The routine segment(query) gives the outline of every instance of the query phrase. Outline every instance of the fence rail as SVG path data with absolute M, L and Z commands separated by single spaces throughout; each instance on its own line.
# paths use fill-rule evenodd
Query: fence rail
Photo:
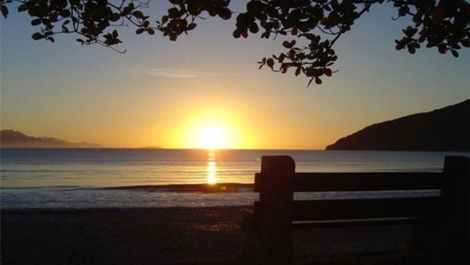
M 433 239 L 441 242 L 441 246 L 454 254 L 468 253 L 470 243 L 470 159 L 462 156 L 445 157 L 444 170 L 440 172 L 396 172 L 296 173 L 294 160 L 288 156 L 262 156 L 261 172 L 255 175 L 255 191 L 259 193 L 259 201 L 255 202 L 253 214 L 254 222 L 246 231 L 248 239 L 256 237 L 257 250 L 252 250 L 259 258 L 260 264 L 292 264 L 292 229 L 311 227 L 336 227 L 379 224 L 414 223 L 418 220 L 437 220 L 441 232 L 432 232 L 439 235 L 439 239 Z M 440 196 L 397 198 L 382 198 L 294 201 L 294 192 L 330 192 L 353 191 L 388 191 L 391 190 L 440 190 Z

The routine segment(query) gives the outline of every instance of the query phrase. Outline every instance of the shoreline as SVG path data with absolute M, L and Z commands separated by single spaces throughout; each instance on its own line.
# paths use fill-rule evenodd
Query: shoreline
M 247 209 L 251 209 L 253 205 L 242 205 L 238 206 L 197 206 L 193 207 L 189 206 L 173 207 L 172 206 L 166 207 L 98 207 L 68 208 L 28 208 L 0 208 L 0 213 L 3 214 L 37 213 L 63 213 L 98 212 L 134 212 L 147 211 L 174 210 L 188 210 L 192 209 L 211 210 L 220 210 L 233 208 L 233 210 L 239 209 L 241 211 Z
M 225 263 L 232 260 L 237 256 L 243 241 L 242 229 L 237 225 L 242 210 L 250 210 L 251 206 L 225 206 L 221 207 L 206 207 L 140 208 L 93 208 L 71 209 L 1 209 L 1 242 L 2 247 L 1 264 L 7 265 L 22 264 L 118 264 L 188 264 Z M 356 252 L 378 252 L 399 249 L 405 246 L 411 228 L 405 227 L 383 227 L 364 228 L 296 230 L 294 234 L 294 246 L 295 260 L 310 260 L 325 256 L 347 255 Z

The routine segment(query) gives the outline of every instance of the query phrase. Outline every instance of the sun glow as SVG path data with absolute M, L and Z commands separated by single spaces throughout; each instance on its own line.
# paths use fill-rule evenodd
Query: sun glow
M 198 144 L 197 144 L 200 148 L 211 149 L 217 149 L 226 147 L 227 145 L 226 133 L 222 128 L 218 127 L 203 127 L 199 129 L 198 136 Z
M 183 133 L 181 142 L 185 148 L 192 148 L 209 149 L 213 150 L 218 149 L 241 148 L 246 144 L 245 138 L 239 122 L 230 115 L 221 111 L 213 112 L 209 112 L 194 113 L 188 120 L 186 126 L 180 127 Z

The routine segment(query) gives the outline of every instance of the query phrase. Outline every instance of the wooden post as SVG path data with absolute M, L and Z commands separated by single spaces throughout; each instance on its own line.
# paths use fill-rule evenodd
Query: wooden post
M 470 158 L 459 156 L 448 156 L 445 158 L 444 171 L 444 176 L 446 180 L 446 184 L 442 191 L 442 197 L 448 204 L 448 211 L 447 218 L 444 223 L 445 235 L 447 246 L 445 256 L 447 264 L 469 264 L 470 240 Z
M 260 193 L 261 219 L 259 225 L 260 231 L 259 231 L 261 250 L 260 257 L 264 265 L 288 265 L 292 263 L 292 221 L 291 210 L 293 197 L 292 180 L 295 170 L 295 163 L 291 157 L 287 156 L 263 156 L 261 168 L 261 182 L 263 187 Z

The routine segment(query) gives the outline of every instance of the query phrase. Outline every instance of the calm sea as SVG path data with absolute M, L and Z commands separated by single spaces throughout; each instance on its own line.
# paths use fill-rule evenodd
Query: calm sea
M 470 157 L 470 153 L 432 152 L 337 151 L 287 150 L 221 150 L 215 151 L 199 150 L 147 149 L 1 149 L 1 190 L 0 208 L 77 208 L 130 207 L 171 207 L 180 206 L 191 207 L 237 205 L 250 205 L 256 198 L 249 184 L 253 183 L 254 173 L 259 171 L 261 155 L 290 155 L 295 159 L 297 172 L 320 172 L 425 171 L 429 172 L 442 170 L 445 155 L 461 155 Z M 356 197 L 379 196 L 376 194 L 350 193 L 333 193 L 299 194 L 295 196 L 317 198 L 349 196 Z M 227 192 L 209 192 L 201 188 L 201 184 L 214 184 L 227 187 Z M 380 196 L 400 196 L 398 192 L 380 193 Z

